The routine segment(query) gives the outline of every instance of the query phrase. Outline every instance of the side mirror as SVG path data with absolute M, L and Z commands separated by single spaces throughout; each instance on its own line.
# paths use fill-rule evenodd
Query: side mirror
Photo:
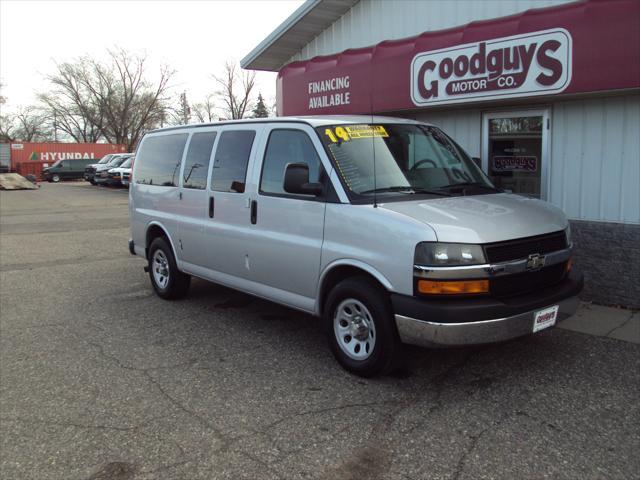
M 472 157 L 472 161 L 475 163 L 478 168 L 482 168 L 482 162 L 480 158 L 478 157 Z
M 324 189 L 322 183 L 309 183 L 309 166 L 305 163 L 294 163 L 287 165 L 285 172 L 283 187 L 286 193 L 318 196 L 322 194 Z

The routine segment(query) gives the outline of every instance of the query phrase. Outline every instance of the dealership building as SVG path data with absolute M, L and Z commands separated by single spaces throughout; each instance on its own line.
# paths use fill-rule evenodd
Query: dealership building
M 440 126 L 472 155 L 480 159 L 483 169 L 498 187 L 541 198 L 561 208 L 571 218 L 577 265 L 586 273 L 585 297 L 601 303 L 640 307 L 640 0 L 525 0 L 513 1 L 491 0 L 308 0 L 240 62 L 244 68 L 277 72 L 277 107 L 279 115 L 374 114 L 411 118 Z

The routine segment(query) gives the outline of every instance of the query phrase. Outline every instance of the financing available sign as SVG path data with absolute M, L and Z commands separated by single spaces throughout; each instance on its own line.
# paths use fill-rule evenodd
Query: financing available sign
M 446 104 L 478 100 L 486 100 L 558 93 L 567 88 L 571 81 L 572 59 L 572 37 L 566 29 L 558 28 L 451 47 L 417 54 L 411 64 L 411 97 L 414 104 L 420 106 Z

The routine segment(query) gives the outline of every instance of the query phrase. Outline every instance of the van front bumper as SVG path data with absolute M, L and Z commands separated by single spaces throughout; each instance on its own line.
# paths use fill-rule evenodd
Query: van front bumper
M 422 346 L 458 346 L 499 342 L 533 333 L 534 318 L 537 311 L 558 305 L 556 324 L 576 313 L 579 303 L 578 295 L 583 288 L 583 279 L 581 274 L 573 272 L 564 281 L 557 285 L 525 295 L 502 300 L 489 298 L 479 298 L 428 300 L 400 295 L 391 295 L 398 332 L 401 340 L 405 343 Z

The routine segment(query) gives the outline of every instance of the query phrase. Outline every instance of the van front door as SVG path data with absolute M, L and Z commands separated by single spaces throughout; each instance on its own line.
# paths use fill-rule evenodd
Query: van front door
M 329 182 L 317 151 L 321 148 L 314 131 L 293 123 L 291 127 L 278 125 L 272 127 L 263 135 L 265 146 L 262 164 L 254 170 L 254 180 L 257 187 L 252 193 L 251 203 L 250 232 L 252 239 L 246 267 L 251 279 L 270 288 L 269 294 L 290 305 L 309 310 L 313 309 L 318 280 L 324 231 L 325 199 L 312 196 L 290 194 L 284 191 L 283 186 L 286 165 L 293 163 L 306 163 L 309 167 L 309 182 Z M 313 137 L 318 145 L 314 145 Z

